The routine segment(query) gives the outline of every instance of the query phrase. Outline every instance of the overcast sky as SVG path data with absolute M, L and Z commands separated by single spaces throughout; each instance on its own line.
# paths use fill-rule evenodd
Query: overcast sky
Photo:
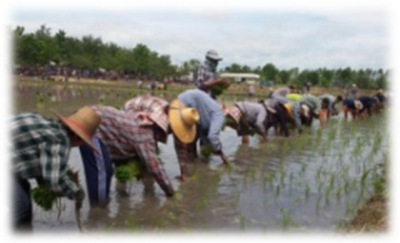
M 209 49 L 214 49 L 224 58 L 220 66 L 226 66 L 233 63 L 246 64 L 252 67 L 272 63 L 279 68 L 285 69 L 294 67 L 314 69 L 319 67 L 336 68 L 344 67 L 359 68 L 392 68 L 390 60 L 392 12 L 390 1 L 381 1 L 381 5 L 374 1 L 355 1 L 359 4 L 345 4 L 344 0 L 332 5 L 322 4 L 317 1 L 301 1 L 304 5 L 294 1 L 285 1 L 280 5 L 263 4 L 250 0 L 235 5 L 213 4 L 187 5 L 175 1 L 171 6 L 154 3 L 135 5 L 93 5 L 87 4 L 80 6 L 78 1 L 74 7 L 70 5 L 49 5 L 43 4 L 38 7 L 33 4 L 13 4 L 9 9 L 9 27 L 14 28 L 18 25 L 25 27 L 27 32 L 34 32 L 43 24 L 50 28 L 53 34 L 63 29 L 69 36 L 80 37 L 87 35 L 100 38 L 105 42 L 113 42 L 122 47 L 131 48 L 141 42 L 151 49 L 161 54 L 169 54 L 174 65 L 193 58 L 203 60 L 205 52 Z

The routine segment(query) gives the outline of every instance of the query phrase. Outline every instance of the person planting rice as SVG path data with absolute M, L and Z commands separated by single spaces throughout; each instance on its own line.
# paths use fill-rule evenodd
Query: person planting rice
M 299 101 L 302 97 L 302 95 L 297 93 L 288 93 L 286 97 L 291 100 L 294 101 Z
M 289 114 L 283 104 L 275 101 L 274 99 L 267 99 L 265 100 L 260 100 L 259 103 L 263 105 L 268 111 L 267 114 L 267 118 L 265 124 L 266 134 L 268 134 L 268 131 L 270 127 L 274 127 L 275 128 L 275 132 L 278 132 L 278 127 L 280 128 L 279 132 L 283 133 L 287 138 L 289 135 L 289 133 L 287 124 L 290 120 Z
M 382 89 L 381 88 L 378 92 L 373 95 L 373 99 L 374 97 L 377 101 L 376 104 L 376 108 L 377 112 L 381 112 L 385 107 L 386 102 L 386 98 L 384 94 Z
M 91 138 L 100 124 L 100 117 L 89 107 L 83 107 L 69 117 L 65 117 L 54 112 L 58 119 L 51 118 L 35 113 L 22 113 L 13 117 L 11 124 L 12 144 L 13 142 L 12 163 L 14 188 L 13 203 L 13 214 L 14 225 L 17 230 L 24 229 L 31 229 L 32 219 L 31 185 L 28 180 L 35 179 L 40 187 L 48 189 L 50 194 L 41 194 L 48 195 L 47 199 L 52 200 L 53 195 L 66 197 L 76 201 L 79 208 L 85 196 L 83 189 L 78 186 L 71 178 L 68 174 L 69 170 L 68 159 L 71 147 L 75 147 L 85 144 L 92 153 L 96 150 Z
M 178 139 L 175 139 L 175 146 L 178 156 L 179 163 L 181 164 L 181 168 L 184 168 L 184 164 L 188 160 L 178 154 L 185 154 L 197 157 L 196 144 L 199 139 L 201 146 L 211 145 L 213 154 L 220 156 L 224 164 L 229 164 L 222 150 L 222 146 L 219 139 L 219 134 L 225 121 L 220 105 L 207 94 L 197 89 L 190 89 L 179 94 L 177 98 L 170 103 L 168 115 L 171 127 L 174 134 Z M 190 128 L 195 120 L 199 120 L 196 122 L 197 128 L 197 135 L 196 133 L 196 129 Z M 188 110 L 185 108 L 195 108 L 198 112 L 198 114 L 194 114 L 192 110 Z M 187 119 L 185 119 L 183 110 L 188 114 Z
M 336 105 L 341 102 L 343 101 L 343 97 L 341 95 L 335 96 L 328 94 L 324 94 L 318 97 L 320 99 L 321 103 L 321 108 L 326 110 L 327 119 L 329 120 L 331 116 L 339 115 L 338 114 L 338 110 L 336 109 Z
M 356 99 L 362 103 L 362 109 L 360 109 L 359 114 L 361 118 L 365 118 L 368 113 L 368 116 L 372 116 L 372 109 L 375 107 L 379 105 L 379 100 L 374 98 L 375 97 L 367 96 L 358 96 L 360 97 Z
M 85 167 L 86 180 L 88 189 L 90 204 L 93 206 L 106 204 L 109 196 L 110 183 L 113 173 L 112 162 L 116 165 L 126 164 L 130 160 L 137 157 L 146 172 L 152 176 L 164 192 L 168 198 L 174 196 L 174 190 L 162 164 L 156 153 L 156 140 L 165 137 L 165 132 L 160 126 L 154 124 L 161 124 L 160 121 L 166 121 L 166 118 L 160 118 L 155 115 L 137 114 L 125 111 L 118 110 L 113 107 L 101 106 L 91 106 L 95 112 L 101 117 L 102 121 L 93 139 L 94 144 L 101 152 L 100 156 L 96 155 L 85 146 L 80 147 L 81 154 Z M 190 128 L 195 130 L 195 125 L 191 125 Z M 162 117 L 166 114 L 160 113 L 159 116 Z
M 195 78 L 194 77 L 196 87 L 201 90 L 211 95 L 212 98 L 214 99 L 223 92 L 223 90 L 229 88 L 230 84 L 228 80 L 224 78 L 217 78 L 217 74 L 216 72 L 218 64 L 222 59 L 215 50 L 210 50 L 206 52 L 205 58 L 206 58 L 203 64 L 199 65 Z
M 354 119 L 358 116 L 359 112 L 363 107 L 362 103 L 358 100 L 353 99 L 351 98 L 347 98 L 343 100 L 343 105 L 344 119 L 347 120 L 349 111 L 351 114 L 353 119 Z
M 241 102 L 236 102 L 233 106 L 225 107 L 224 112 L 226 119 L 226 125 L 236 130 L 238 136 L 242 136 L 242 143 L 249 143 L 249 135 L 253 135 L 255 133 L 259 134 L 260 138 L 260 141 L 265 141 L 267 136 L 265 127 L 265 123 L 267 116 L 267 110 L 262 104 L 245 101 Z
M 309 94 L 305 94 L 307 95 L 303 95 L 299 101 L 298 101 L 302 107 L 303 106 L 305 105 L 309 107 L 311 115 L 306 119 L 305 124 L 307 126 L 311 126 L 313 118 L 319 118 L 321 128 L 323 128 L 325 123 L 326 109 L 327 109 L 328 105 L 327 104 L 327 100 L 323 100 L 324 105 L 322 105 L 327 108 L 322 109 L 321 108 L 321 102 L 316 96 Z
M 302 118 L 307 121 L 312 118 L 311 117 L 311 113 L 310 109 L 307 105 L 303 104 L 300 104 L 300 102 L 296 102 L 292 101 L 285 97 L 277 96 L 273 97 L 274 101 L 284 106 L 286 110 L 288 113 L 288 120 L 295 123 L 296 130 L 297 130 L 300 135 L 302 132 L 301 123 L 302 125 Z

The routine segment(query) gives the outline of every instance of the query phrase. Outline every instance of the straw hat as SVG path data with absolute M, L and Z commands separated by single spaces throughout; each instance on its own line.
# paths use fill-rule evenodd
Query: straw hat
M 356 108 L 356 109 L 361 110 L 363 107 L 362 101 L 361 103 L 359 100 L 355 100 L 354 103 L 354 104 Z
M 230 116 L 234 119 L 236 123 L 239 123 L 239 121 L 241 117 L 242 114 L 241 113 L 239 109 L 237 108 L 239 107 L 234 106 L 230 106 L 226 108 L 223 111 L 223 112 L 225 116 L 229 115 Z
M 64 124 L 94 150 L 99 152 L 93 144 L 91 139 L 95 133 L 101 121 L 100 117 L 93 109 L 88 106 L 85 106 L 70 116 L 68 117 L 64 117 L 58 114 L 56 111 L 52 110 L 52 111 L 61 121 Z
M 303 104 L 302 103 L 301 107 L 303 110 L 303 115 L 307 118 L 309 118 L 310 113 L 310 109 L 307 105 Z
M 196 133 L 196 125 L 200 118 L 198 111 L 194 108 L 186 107 L 184 103 L 177 99 L 174 99 L 170 104 L 168 115 L 170 125 L 174 133 L 182 143 L 191 143 L 195 139 Z

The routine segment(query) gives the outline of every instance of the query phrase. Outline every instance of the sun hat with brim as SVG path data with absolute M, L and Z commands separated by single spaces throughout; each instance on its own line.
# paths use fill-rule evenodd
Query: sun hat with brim
M 178 99 L 174 99 L 170 104 L 168 115 L 169 123 L 171 128 L 175 135 L 181 142 L 186 143 L 191 143 L 195 139 L 196 133 L 196 125 L 200 118 L 198 111 L 194 108 L 188 107 L 182 102 Z
M 224 110 L 223 112 L 225 116 L 229 116 L 228 115 L 233 118 L 236 123 L 239 123 L 241 116 L 242 115 L 239 109 L 237 108 L 239 107 L 234 106 L 230 106 L 225 109 Z
M 354 104 L 356 108 L 356 109 L 361 110 L 363 107 L 363 105 L 361 101 L 357 100 L 356 101 L 355 99 Z
M 275 114 L 277 112 L 275 108 L 274 108 L 276 104 L 276 101 L 272 99 L 268 99 L 266 100 L 265 101 L 264 99 L 263 104 L 266 108 L 268 112 Z
M 215 50 L 209 50 L 208 52 L 207 50 L 206 57 L 207 57 L 214 60 L 221 61 L 222 59 Z
M 303 115 L 307 118 L 309 118 L 310 114 L 310 109 L 307 105 L 303 104 L 302 103 L 301 107 L 303 110 Z
M 92 142 L 92 138 L 96 131 L 101 121 L 100 117 L 93 109 L 88 106 L 85 106 L 77 111 L 73 114 L 68 117 L 62 116 L 55 111 L 51 110 L 61 121 L 64 124 L 73 132 L 95 151 L 98 153 L 101 153 L 96 148 Z
M 147 126 L 155 124 L 159 127 L 167 134 L 168 134 L 168 129 L 169 123 L 167 115 L 163 112 L 149 112 L 141 111 L 139 112 L 135 112 L 134 114 L 137 119 L 138 117 L 138 124 L 141 126 Z

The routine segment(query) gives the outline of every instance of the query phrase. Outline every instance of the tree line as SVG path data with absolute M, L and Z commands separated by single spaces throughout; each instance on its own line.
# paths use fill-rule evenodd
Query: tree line
M 88 35 L 78 38 L 67 35 L 65 31 L 61 30 L 54 34 L 51 33 L 51 29 L 42 24 L 34 33 L 25 33 L 25 28 L 19 25 L 13 30 L 14 58 L 15 64 L 19 66 L 45 66 L 50 64 L 83 70 L 96 70 L 100 69 L 111 70 L 126 74 L 138 76 L 169 77 L 178 77 L 194 72 L 201 61 L 194 59 L 187 60 L 180 65 L 172 64 L 170 55 L 157 53 L 144 44 L 139 43 L 132 48 L 125 48 L 112 43 L 104 43 L 101 38 Z M 259 74 L 262 81 L 271 81 L 277 84 L 303 86 L 308 83 L 325 87 L 344 87 L 355 83 L 358 87 L 369 89 L 388 88 L 389 70 L 377 69 L 353 69 L 349 67 L 336 69 L 320 68 L 313 70 L 307 69 L 301 70 L 297 67 L 285 70 L 279 69 L 271 62 L 255 68 L 236 63 L 224 68 L 220 68 L 219 72 L 232 72 L 236 73 L 247 72 Z

